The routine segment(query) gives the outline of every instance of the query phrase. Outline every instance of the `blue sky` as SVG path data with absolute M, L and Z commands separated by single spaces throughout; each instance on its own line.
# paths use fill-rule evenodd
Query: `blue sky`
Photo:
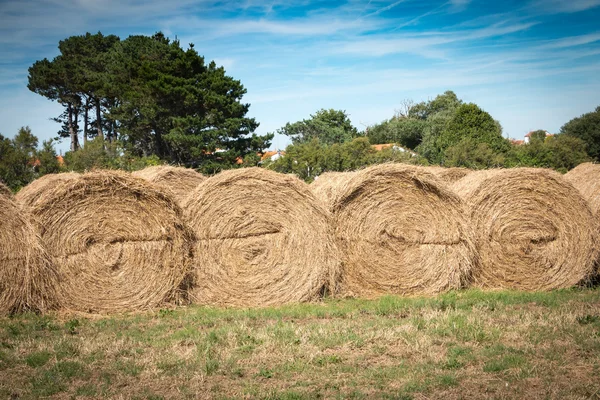
M 132 34 L 152 34 L 160 30 L 172 38 L 177 37 L 185 47 L 191 42 L 202 56 L 224 66 L 228 74 L 242 81 L 248 92 L 243 101 L 251 103 L 250 114 L 260 122 L 258 133 L 272 132 L 286 123 L 306 118 L 321 107 L 346 110 L 355 126 L 361 129 L 391 117 L 404 99 L 427 100 L 446 90 L 454 90 L 464 101 L 477 103 L 503 125 L 505 137 L 519 138 L 534 128 L 557 132 L 564 122 L 600 106 L 600 0 L 530 0 L 524 1 L 438 0 L 352 0 L 343 2 L 299 0 L 279 1 L 104 0 L 0 0 L 0 133 L 12 138 L 20 126 L 29 125 L 39 138 L 54 137 L 59 126 L 48 119 L 61 113 L 61 107 L 27 90 L 27 68 L 37 59 L 56 57 L 58 41 L 69 36 L 101 31 L 124 38 Z M 272 148 L 284 148 L 289 142 L 286 137 L 276 136 Z M 66 150 L 69 143 L 62 143 L 58 148 Z

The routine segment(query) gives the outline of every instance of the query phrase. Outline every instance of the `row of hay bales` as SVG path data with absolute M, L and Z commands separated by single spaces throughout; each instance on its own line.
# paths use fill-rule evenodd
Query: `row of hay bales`
M 584 165 L 565 178 L 551 170 L 519 169 L 472 172 L 462 169 L 428 168 L 386 163 L 356 172 L 324 174 L 310 186 L 295 177 L 257 168 L 227 171 L 206 179 L 194 171 L 170 167 L 155 167 L 132 174 L 110 171 L 46 175 L 13 196 L 0 189 L 0 312 L 57 309 L 103 313 L 149 309 L 171 304 L 191 303 L 242 306 L 261 306 L 317 300 L 325 293 L 341 296 L 373 297 L 383 294 L 432 294 L 473 285 L 488 288 L 512 288 L 524 290 L 546 290 L 577 285 L 592 278 L 598 254 L 598 219 L 574 185 L 593 179 L 600 181 L 600 174 L 583 173 Z

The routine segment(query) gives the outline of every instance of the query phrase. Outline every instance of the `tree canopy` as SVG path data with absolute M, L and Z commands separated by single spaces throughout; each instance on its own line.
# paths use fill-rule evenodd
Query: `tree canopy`
M 593 112 L 587 113 L 571 120 L 561 127 L 560 132 L 569 136 L 579 138 L 586 144 L 588 155 L 598 161 L 600 161 L 600 105 Z
M 64 113 L 54 119 L 63 124 L 58 136 L 71 138 L 71 152 L 79 149 L 79 133 L 83 133 L 84 142 L 95 137 L 112 142 L 119 140 L 127 151 L 139 157 L 154 155 L 169 162 L 195 167 L 211 172 L 236 165 L 236 160 L 269 147 L 273 134 L 259 136 L 254 133 L 259 124 L 254 118 L 247 117 L 250 105 L 241 101 L 246 92 L 241 82 L 227 75 L 224 69 L 213 62 L 206 63 L 191 44 L 188 49 L 183 49 L 178 40 L 172 41 L 160 33 L 150 36 L 131 36 L 122 41 L 114 35 L 89 34 L 67 38 L 59 43 L 60 55 L 50 61 L 46 59 L 34 63 L 29 70 L 29 89 L 53 101 L 57 101 L 65 107 Z M 92 109 L 94 117 L 87 115 Z
M 311 115 L 310 118 L 292 123 L 288 123 L 276 132 L 290 137 L 293 144 L 298 144 L 307 143 L 317 138 L 321 144 L 330 145 L 336 143 L 344 143 L 350 141 L 358 136 L 358 130 L 354 127 L 345 111 L 330 109 L 328 110 L 322 109 Z

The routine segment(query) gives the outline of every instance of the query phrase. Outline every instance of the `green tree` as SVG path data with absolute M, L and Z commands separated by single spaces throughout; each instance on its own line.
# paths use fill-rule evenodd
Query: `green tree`
M 367 136 L 372 144 L 396 143 L 401 145 L 410 149 L 415 149 L 421 143 L 427 122 L 422 119 L 400 116 L 396 116 L 391 119 L 370 127 L 367 131 Z
M 468 138 L 467 147 L 471 147 L 474 144 L 485 143 L 490 149 L 496 153 L 506 153 L 510 148 L 510 142 L 506 139 L 502 137 L 502 129 L 498 122 L 493 119 L 491 115 L 481 109 L 475 104 L 470 103 L 460 105 L 454 113 L 452 117 L 447 123 L 445 129 L 443 129 L 438 139 L 437 143 L 441 151 L 444 152 L 449 148 L 459 144 L 463 140 Z
M 39 160 L 38 175 L 41 176 L 52 173 L 56 173 L 60 172 L 60 166 L 58 162 L 56 150 L 54 148 L 52 139 L 47 141 L 43 141 L 42 145 L 42 149 L 37 152 L 37 160 Z
M 551 136 L 542 141 L 539 134 L 535 136 L 532 135 L 528 144 L 514 146 L 509 156 L 508 166 L 521 166 L 552 168 L 561 172 L 565 172 L 584 162 L 591 160 L 586 152 L 586 145 L 581 139 L 567 135 L 562 134 Z
M 480 169 L 497 168 L 505 166 L 505 158 L 504 154 L 496 152 L 488 143 L 479 141 L 472 137 L 464 137 L 461 141 L 445 150 L 444 156 L 444 165 L 448 167 L 465 167 L 473 169 Z
M 291 138 L 293 144 L 300 144 L 309 142 L 316 138 L 323 144 L 327 145 L 347 142 L 358 136 L 358 131 L 352 124 L 348 116 L 345 111 L 330 109 L 329 110 L 321 109 L 307 119 L 293 123 L 288 123 L 283 127 L 278 129 L 278 133 L 288 136 Z
M 588 154 L 597 161 L 600 161 L 600 105 L 593 112 L 587 113 L 571 120 L 561 127 L 560 133 L 563 134 L 581 139 L 586 145 Z
M 159 33 L 152 37 L 132 36 L 116 45 L 113 50 L 109 72 L 112 79 L 111 87 L 114 97 L 119 98 L 119 104 L 112 108 L 109 117 L 118 122 L 122 137 L 127 149 L 137 156 L 155 155 L 168 161 L 202 169 L 208 173 L 235 166 L 238 158 L 263 150 L 269 145 L 273 135 L 257 136 L 254 132 L 258 125 L 255 119 L 246 117 L 250 105 L 240 102 L 246 90 L 240 82 L 225 74 L 225 70 L 212 62 L 207 65 L 192 46 L 186 50 L 182 49 L 178 41 L 171 41 Z

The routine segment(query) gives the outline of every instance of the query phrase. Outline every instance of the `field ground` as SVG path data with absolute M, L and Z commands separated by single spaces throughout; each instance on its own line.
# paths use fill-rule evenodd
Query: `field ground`
M 97 318 L 26 315 L 0 319 L 0 398 L 24 399 L 51 396 L 57 398 L 252 398 L 285 399 L 340 398 L 364 399 L 545 398 L 600 399 L 600 288 L 537 293 L 464 291 L 428 298 L 385 297 L 378 300 L 328 300 L 322 303 L 249 310 L 192 307 L 148 313 Z

